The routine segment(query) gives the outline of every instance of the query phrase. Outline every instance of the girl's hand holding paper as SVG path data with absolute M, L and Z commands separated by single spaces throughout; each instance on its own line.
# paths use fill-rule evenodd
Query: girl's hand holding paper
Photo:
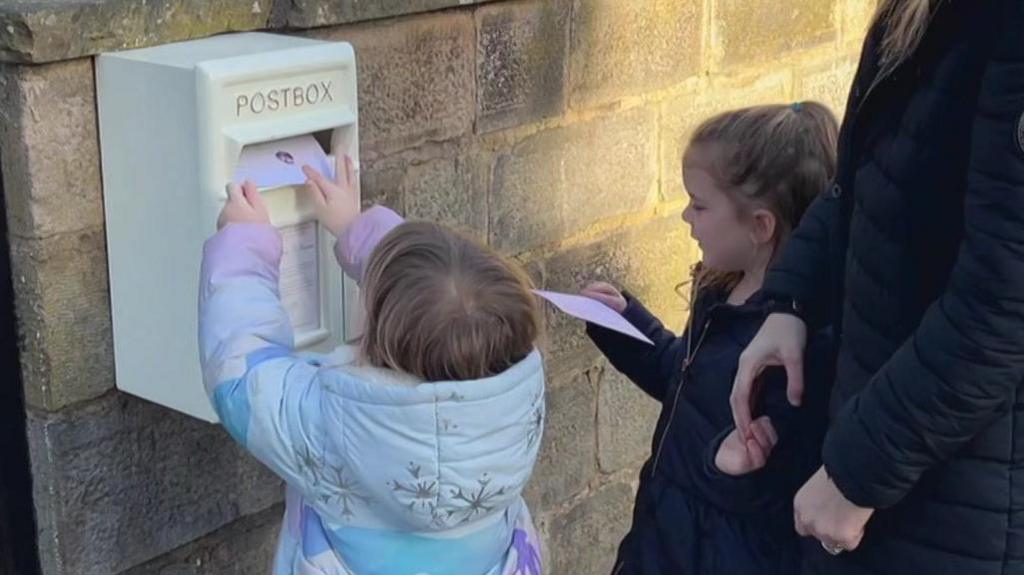
M 539 290 L 534 290 L 534 293 L 550 302 L 563 312 L 582 320 L 599 325 L 652 345 L 654 343 L 617 312 L 607 305 L 590 297 Z

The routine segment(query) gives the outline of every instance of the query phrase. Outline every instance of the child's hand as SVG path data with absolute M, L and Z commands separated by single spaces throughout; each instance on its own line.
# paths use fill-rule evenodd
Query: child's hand
M 217 224 L 218 231 L 230 223 L 270 223 L 270 219 L 261 195 L 255 184 L 247 180 L 243 183 L 241 187 L 234 183 L 229 184 L 227 188 L 228 199 L 219 216 Z
M 335 237 L 340 236 L 347 226 L 360 215 L 360 207 L 357 192 L 357 177 L 352 159 L 346 155 L 341 155 L 337 161 L 335 182 L 330 181 L 315 169 L 307 165 L 301 167 L 308 178 L 306 189 L 313 199 L 317 218 Z
M 743 475 L 757 470 L 765 466 L 767 460 L 778 441 L 777 435 L 768 416 L 762 416 L 751 423 L 750 427 L 753 437 L 744 441 L 738 428 L 734 428 L 722 443 L 715 457 L 715 465 L 723 473 L 735 476 Z
M 580 295 L 596 300 L 608 306 L 620 314 L 624 312 L 627 306 L 627 301 L 617 288 L 605 282 L 590 282 L 580 293 Z

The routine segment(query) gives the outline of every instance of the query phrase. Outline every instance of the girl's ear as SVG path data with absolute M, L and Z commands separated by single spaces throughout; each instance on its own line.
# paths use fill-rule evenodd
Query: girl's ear
M 751 238 L 754 244 L 758 246 L 771 243 L 774 239 L 778 222 L 776 217 L 771 211 L 764 209 L 758 209 L 753 212 L 752 217 Z

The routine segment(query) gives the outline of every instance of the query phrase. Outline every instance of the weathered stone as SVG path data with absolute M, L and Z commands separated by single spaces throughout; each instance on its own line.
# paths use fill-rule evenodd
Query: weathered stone
M 12 271 L 26 404 L 46 410 L 56 410 L 78 401 L 99 396 L 114 387 L 114 377 L 111 323 L 104 233 L 100 228 L 36 239 L 11 238 Z
M 638 298 L 670 328 L 677 330 L 682 327 L 687 307 L 686 300 L 676 292 L 674 287 L 689 280 L 689 268 L 699 258 L 695 244 L 688 238 L 688 229 L 676 214 L 555 255 L 545 262 L 545 289 L 574 293 L 593 280 L 607 281 L 628 291 Z M 546 349 L 553 367 L 569 369 L 596 361 L 600 354 L 586 336 L 583 323 L 547 306 Z
M 490 168 L 484 155 L 471 155 L 466 157 L 436 159 L 423 164 L 409 166 L 404 175 L 402 186 L 407 217 L 426 220 L 448 225 L 481 241 L 487 241 L 487 217 L 486 178 Z
M 7 2 L 0 6 L 0 61 L 36 63 L 76 58 L 103 52 L 142 47 L 210 36 L 222 32 L 259 29 L 266 26 L 272 0 L 43 0 L 32 2 Z
M 40 556 L 45 574 L 118 573 L 174 549 L 246 515 L 261 511 L 281 500 L 281 483 L 271 472 L 243 452 L 221 428 L 123 394 L 111 393 L 96 401 L 71 407 L 55 415 L 30 413 L 27 422 L 39 538 Z
M 546 402 L 546 420 L 543 440 L 538 463 L 526 492 L 526 497 L 535 513 L 551 508 L 570 499 L 574 495 L 583 490 L 596 475 L 596 437 L 595 433 L 596 391 L 589 372 L 580 372 L 564 383 L 553 382 L 549 387 Z
M 852 61 L 841 62 L 837 61 L 817 70 L 807 73 L 800 79 L 797 90 L 801 100 L 816 100 L 828 105 L 838 119 L 842 118 L 854 74 L 856 70 L 856 63 Z
M 659 318 L 667 328 L 678 331 L 683 325 L 688 313 L 688 302 L 690 274 L 691 267 L 700 259 L 699 249 L 689 235 L 689 229 L 677 212 L 648 223 L 628 236 L 628 263 L 623 286 L 642 300 L 648 309 Z
M 403 168 L 387 165 L 363 165 L 360 176 L 360 187 L 362 203 L 364 208 L 377 204 L 385 206 L 405 216 L 405 207 L 401 189 L 402 178 L 405 171 Z
M 571 106 L 580 107 L 607 102 L 629 95 L 641 94 L 672 86 L 699 72 L 701 58 L 702 0 L 576 0 L 571 47 Z
M 729 110 L 753 105 L 771 103 L 786 103 L 788 91 L 785 75 L 760 76 L 745 82 L 734 81 L 697 92 L 666 100 L 661 105 L 660 151 L 661 155 L 661 199 L 669 202 L 685 198 L 682 180 L 682 155 L 695 129 L 704 121 L 716 114 Z
M 612 473 L 635 466 L 649 456 L 652 436 L 661 405 L 642 391 L 628 379 L 609 365 L 604 365 L 601 370 L 598 389 L 598 454 L 600 470 L 604 473 Z
M 328 2 L 321 0 L 291 0 L 275 4 L 275 13 L 272 19 L 273 24 L 299 28 L 308 28 L 361 21 L 372 20 L 443 9 L 448 7 L 485 3 L 493 0 L 339 0 Z
M 834 18 L 835 0 L 720 0 L 717 9 L 717 39 L 721 42 L 720 48 L 725 64 L 749 64 L 771 60 L 786 52 L 812 47 L 835 39 L 837 28 Z
M 367 161 L 430 141 L 442 141 L 454 138 L 471 130 L 474 118 L 474 19 L 470 13 L 454 11 L 395 21 L 317 32 L 315 36 L 328 40 L 352 42 L 356 52 L 359 83 L 360 144 L 363 157 Z
M 843 9 L 842 32 L 842 39 L 845 50 L 858 53 L 877 9 L 878 0 L 846 0 Z
M 602 219 L 637 211 L 653 202 L 657 182 L 656 115 L 653 110 L 635 109 L 612 116 L 536 134 L 498 155 L 491 192 L 490 229 L 491 244 L 506 252 L 513 253 L 543 245 L 569 236 Z
M 550 546 L 554 575 L 591 575 L 612 573 L 617 547 L 629 528 L 634 495 L 633 490 L 627 485 L 620 483 L 612 483 L 592 494 L 563 515 L 554 518 L 550 523 Z
M 104 52 L 145 47 L 211 36 L 222 33 L 270 28 L 275 29 L 311 28 L 385 18 L 486 2 L 491 0 L 291 0 L 287 1 L 261 0 L 42 0 L 29 2 L 23 1 L 0 3 L 0 62 L 40 63 L 77 58 Z
M 567 62 L 566 57 L 569 32 L 570 0 L 534 0 L 527 2 L 502 2 L 483 7 L 477 11 L 477 108 L 476 129 L 478 133 L 528 123 L 560 114 L 564 108 L 564 89 Z
M 482 242 L 486 242 L 487 212 L 487 182 L 490 176 L 491 156 L 459 145 L 442 145 L 419 148 L 387 157 L 371 163 L 364 163 L 361 181 L 363 205 L 382 204 L 409 218 L 436 222 L 448 225 L 473 237 Z
M 592 280 L 606 281 L 624 287 L 629 284 L 628 264 L 628 231 L 594 243 L 579 247 L 557 254 L 544 264 L 546 272 L 544 288 L 569 293 L 576 293 Z M 554 369 L 571 370 L 583 369 L 596 363 L 601 354 L 586 336 L 584 323 L 556 309 L 551 305 L 545 303 L 545 350 Z
M 91 60 L 82 60 L 36 67 L 5 66 L 0 69 L 0 171 L 3 175 L 10 234 L 23 237 L 39 237 L 97 227 L 103 224 L 103 211 L 93 69 Z
M 121 575 L 249 575 L 269 573 L 274 554 L 276 540 L 281 527 L 283 507 L 273 506 L 266 510 L 243 518 L 184 547 L 125 572 Z

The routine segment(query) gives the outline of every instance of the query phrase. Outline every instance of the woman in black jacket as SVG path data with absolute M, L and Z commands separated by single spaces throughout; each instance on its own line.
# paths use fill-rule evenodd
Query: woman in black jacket
M 654 434 L 651 459 L 643 467 L 631 530 L 620 546 L 615 575 L 671 575 L 684 574 L 779 575 L 796 573 L 799 567 L 799 540 L 792 526 L 792 497 L 799 485 L 818 467 L 821 441 L 826 423 L 825 392 L 821 393 L 818 408 L 796 409 L 789 406 L 783 393 L 782 372 L 769 374 L 781 379 L 759 410 L 752 441 L 741 441 L 734 427 L 728 399 L 739 355 L 764 320 L 767 302 L 759 292 L 766 269 L 808 205 L 834 175 L 837 126 L 834 116 L 818 103 L 758 107 L 732 112 L 711 119 L 698 129 L 685 155 L 683 171 L 691 201 L 683 215 L 703 251 L 703 265 L 697 276 L 688 327 L 680 338 L 671 333 L 635 299 L 606 284 L 589 285 L 582 293 L 609 304 L 655 343 L 651 346 L 592 324 L 587 331 L 612 364 L 664 406 Z M 831 351 L 825 344 L 809 358 L 808 372 L 820 374 L 817 389 L 827 389 Z
M 774 311 L 742 356 L 731 402 L 738 427 L 748 429 L 754 378 L 765 365 L 787 365 L 790 398 L 797 401 L 801 393 L 800 355 L 806 330 L 830 323 L 841 341 L 831 404 L 832 418 L 822 453 L 823 466 L 801 490 L 794 501 L 797 530 L 821 541 L 807 563 L 807 572 L 834 574 L 1024 574 L 1024 398 L 1018 393 L 1024 377 L 1024 11 L 1024 0 L 881 0 L 878 17 L 867 39 L 840 135 L 838 174 L 830 192 L 815 202 L 767 278 L 764 289 Z

